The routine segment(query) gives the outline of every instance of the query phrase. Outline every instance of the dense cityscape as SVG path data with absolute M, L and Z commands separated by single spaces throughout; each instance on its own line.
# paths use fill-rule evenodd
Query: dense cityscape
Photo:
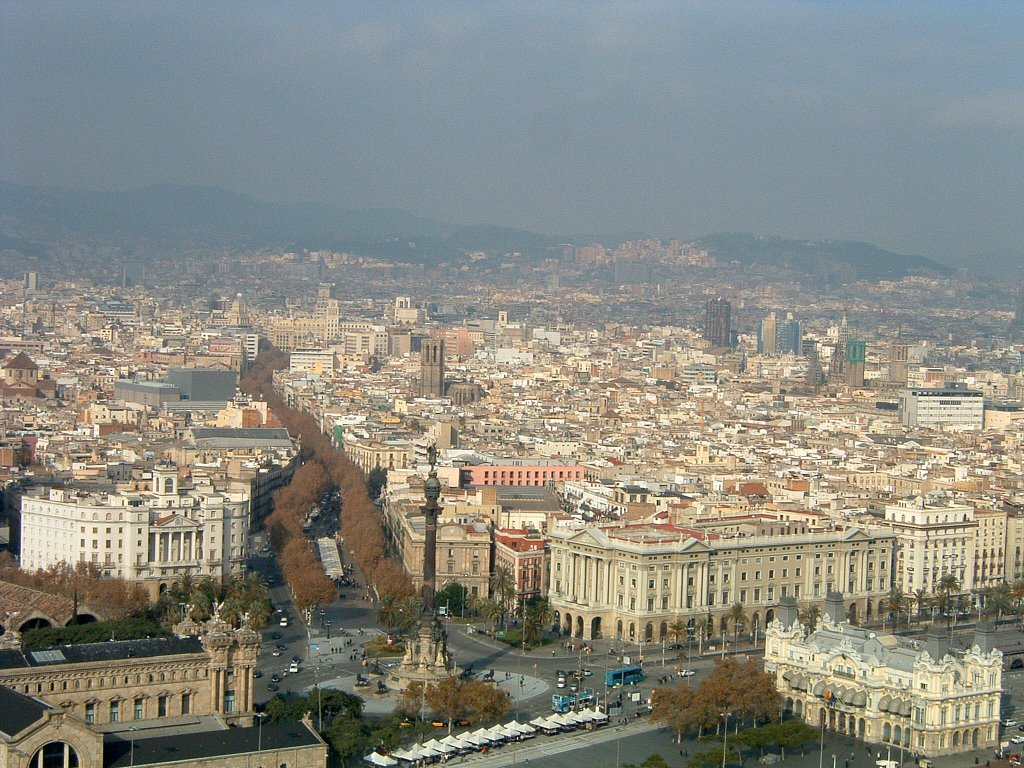
M 796 768 L 1019 768 L 1024 750 L 1024 279 L 1020 186 L 1019 9 L 995 3 L 969 15 L 960 9 L 716 4 L 461 5 L 308 7 L 211 4 L 194 15 L 160 4 L 0 7 L 0 91 L 7 105 L 0 141 L 0 765 L 15 768 L 319 768 L 453 764 L 678 768 L 787 764 Z

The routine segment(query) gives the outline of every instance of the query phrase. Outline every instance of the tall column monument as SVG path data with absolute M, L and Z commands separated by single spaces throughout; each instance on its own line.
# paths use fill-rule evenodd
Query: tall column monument
M 424 488 L 425 504 L 419 509 L 425 521 L 423 580 L 421 591 L 422 609 L 419 626 L 415 636 L 408 638 L 405 654 L 399 666 L 394 667 L 388 678 L 388 687 L 402 691 L 415 680 L 428 685 L 458 672 L 447 649 L 445 628 L 437 619 L 435 614 L 437 523 L 441 510 L 439 503 L 441 488 L 436 469 L 437 451 L 433 445 L 428 450 L 430 469 Z

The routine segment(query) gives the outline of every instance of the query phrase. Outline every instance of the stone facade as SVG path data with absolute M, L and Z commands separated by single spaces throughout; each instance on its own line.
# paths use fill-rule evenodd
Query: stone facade
M 877 616 L 890 589 L 894 540 L 891 531 L 852 529 L 811 533 L 729 537 L 665 524 L 643 524 L 581 529 L 554 529 L 549 532 L 550 558 L 548 597 L 563 633 L 582 638 L 615 637 L 634 642 L 660 641 L 668 636 L 668 626 L 680 620 L 690 625 L 695 639 L 733 638 L 729 616 L 732 606 L 738 602 L 748 614 L 743 632 L 761 631 L 773 619 L 778 598 L 791 595 L 804 602 L 821 604 L 827 592 L 841 587 L 848 591 L 846 612 L 857 618 Z
M 259 634 L 245 627 L 233 631 L 217 617 L 201 626 L 188 621 L 174 628 L 183 636 L 67 646 L 50 651 L 25 653 L 15 649 L 0 650 L 0 684 L 28 696 L 35 697 L 91 725 L 186 716 L 219 715 L 229 722 L 250 723 L 253 717 L 253 675 L 260 648 Z
M 787 708 L 813 726 L 821 725 L 872 743 L 886 744 L 923 755 L 937 756 L 997 746 L 998 742 L 1003 655 L 994 645 L 992 627 L 981 624 L 966 650 L 951 648 L 949 640 L 938 632 L 918 640 L 857 628 L 846 621 L 843 595 L 831 592 L 826 601 L 826 612 L 817 629 L 809 633 L 799 621 L 795 599 L 783 600 L 766 631 L 765 668 L 776 676 L 777 685 Z
M 255 765 L 289 768 L 326 768 L 327 746 L 314 731 L 308 716 L 300 723 L 270 724 L 231 728 L 216 720 L 203 730 L 191 731 L 185 736 L 157 727 L 113 731 L 85 723 L 73 714 L 0 685 L 0 708 L 7 714 L 0 723 L 0 764 L 9 768 L 125 768 L 129 766 L 202 766 L 210 768 L 250 768 Z

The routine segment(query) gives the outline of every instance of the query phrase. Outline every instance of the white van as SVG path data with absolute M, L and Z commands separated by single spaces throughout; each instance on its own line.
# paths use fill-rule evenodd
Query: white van
M 287 627 L 289 624 L 289 620 L 287 616 L 283 616 L 280 620 L 279 625 L 282 627 Z
M 294 674 L 299 672 L 299 666 L 298 662 L 292 661 L 289 668 L 289 673 Z

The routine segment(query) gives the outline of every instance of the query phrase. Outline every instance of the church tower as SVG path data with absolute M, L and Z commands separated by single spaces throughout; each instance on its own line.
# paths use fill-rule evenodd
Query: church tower
M 431 338 L 422 340 L 420 363 L 420 396 L 433 398 L 442 397 L 445 391 L 444 387 L 445 369 L 444 361 L 445 351 L 444 339 Z

